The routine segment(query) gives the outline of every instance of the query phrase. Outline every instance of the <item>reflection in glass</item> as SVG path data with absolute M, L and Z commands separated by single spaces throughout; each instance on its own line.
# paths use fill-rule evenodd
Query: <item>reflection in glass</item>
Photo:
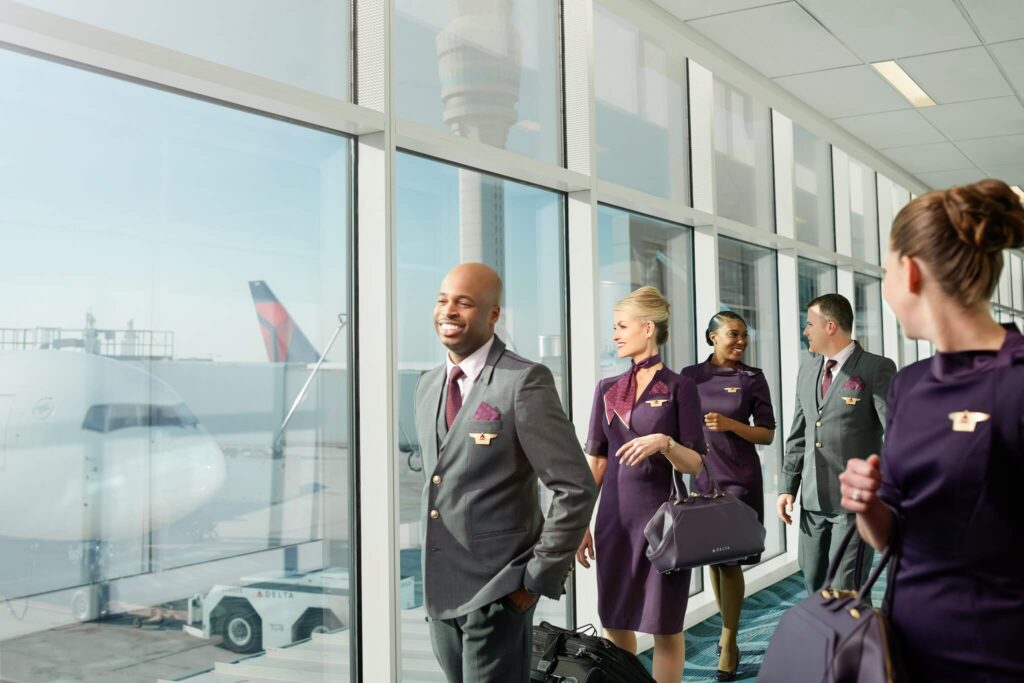
M 402 118 L 543 161 L 561 164 L 559 5 L 545 0 L 439 0 L 431 2 L 396 0 L 394 15 L 394 89 L 397 111 Z
M 670 340 L 660 352 L 666 366 L 676 372 L 696 361 L 693 350 L 694 302 L 692 231 L 685 227 L 608 206 L 600 205 L 598 212 L 599 234 L 599 290 L 598 301 L 600 320 L 600 370 L 602 379 L 623 373 L 629 366 L 629 359 L 619 359 L 612 337 L 615 304 L 630 293 L 642 286 L 656 286 L 670 303 Z M 691 595 L 702 589 L 702 572 L 691 573 Z
M 594 54 L 597 158 L 598 177 L 652 194 L 684 203 L 689 203 L 687 100 L 685 59 L 667 50 L 634 26 L 600 5 L 594 4 L 594 21 L 595 44 L 602 46 Z
M 4 678 L 40 664 L 36 651 L 62 651 L 35 680 L 152 681 L 172 670 L 184 676 L 239 657 L 234 653 L 290 644 L 308 630 L 350 626 L 348 583 L 351 554 L 348 510 L 349 412 L 348 333 L 331 341 L 348 306 L 351 146 L 347 139 L 0 49 L 0 150 L 0 230 L 6 247 L 0 255 L 0 486 L 0 597 Z M 306 594 L 270 622 L 256 584 L 307 585 Z M 327 357 L 286 428 L 284 422 L 322 353 Z M 124 636 L 134 618 L 165 626 Z M 349 631 L 337 635 L 339 657 L 347 658 Z M 202 640 L 182 631 L 191 601 L 194 631 Z
M 398 425 L 397 484 L 399 491 L 399 526 L 397 533 L 401 563 L 402 640 L 406 643 L 419 643 L 428 648 L 429 634 L 424 615 L 420 568 L 423 471 L 415 427 L 413 409 L 416 385 L 422 373 L 444 362 L 446 352 L 434 332 L 431 318 L 439 286 L 446 272 L 464 260 L 483 261 L 497 270 L 505 280 L 504 300 L 496 334 L 516 353 L 549 366 L 554 375 L 557 389 L 564 398 L 567 386 L 566 363 L 564 256 L 564 203 L 562 195 L 408 154 L 397 155 L 396 274 L 398 381 Z M 402 666 L 405 677 L 441 675 L 433 656 L 423 657 L 404 647 Z M 535 619 L 563 625 L 567 624 L 567 602 L 541 598 Z M 488 210 L 480 210 L 479 196 L 484 196 Z
M 854 276 L 855 298 L 854 304 L 855 312 L 855 338 L 865 350 L 879 355 L 883 355 L 881 280 L 855 272 Z
M 872 263 L 879 264 L 878 214 L 875 173 L 872 169 L 850 158 L 849 163 L 850 222 L 852 257 Z
M 17 2 L 236 69 L 342 100 L 351 100 L 350 51 L 351 0 L 304 0 L 301 4 L 285 0 L 261 0 L 257 4 L 247 0 L 148 0 L 141 2 L 133 0 L 17 0 Z
M 774 231 L 774 208 L 771 139 L 771 115 L 770 108 L 715 76 L 714 81 L 714 105 L 715 197 L 717 214 L 753 226 Z
M 801 333 L 807 324 L 807 307 L 812 300 L 824 294 L 836 292 L 837 284 L 835 267 L 800 257 L 798 261 L 798 300 L 801 332 L 800 336 L 801 350 L 808 351 L 808 339 Z
M 795 237 L 801 241 L 831 250 L 835 245 L 833 210 L 831 146 L 828 142 L 814 135 L 794 122 L 793 127 L 794 163 L 793 176 Z
M 744 318 L 748 326 L 749 342 L 743 363 L 763 369 L 773 397 L 777 424 L 782 425 L 779 396 L 781 395 L 777 264 L 775 251 L 727 238 L 719 238 L 719 272 L 720 308 L 734 311 Z M 777 500 L 781 459 L 783 435 L 777 434 L 773 443 L 767 446 L 756 446 L 762 461 L 765 502 Z M 783 524 L 776 515 L 765 514 L 765 523 L 767 531 L 765 552 L 762 557 L 763 562 L 785 552 L 785 533 Z

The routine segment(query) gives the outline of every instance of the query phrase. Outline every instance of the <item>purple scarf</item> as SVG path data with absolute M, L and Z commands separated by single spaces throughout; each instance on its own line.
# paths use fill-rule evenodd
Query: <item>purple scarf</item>
M 639 369 L 644 369 L 661 363 L 660 355 L 656 354 L 638 363 L 633 363 L 629 371 L 620 376 L 604 395 L 604 402 L 607 421 L 610 425 L 616 414 L 625 426 L 629 427 L 632 410 L 636 395 L 636 375 Z

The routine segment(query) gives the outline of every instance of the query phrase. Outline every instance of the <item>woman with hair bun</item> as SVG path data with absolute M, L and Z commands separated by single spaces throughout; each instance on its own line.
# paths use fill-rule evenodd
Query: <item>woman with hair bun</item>
M 749 341 L 747 327 L 742 317 L 726 309 L 712 316 L 704 337 L 714 352 L 703 362 L 683 369 L 681 374 L 696 382 L 701 400 L 707 449 L 707 465 L 720 487 L 754 509 L 763 524 L 764 515 L 762 471 L 755 445 L 772 443 L 776 425 L 768 384 L 761 370 L 744 364 L 742 360 Z M 711 584 L 722 619 L 716 680 L 734 681 L 739 662 L 739 651 L 736 641 L 745 589 L 742 565 L 758 563 L 761 559 L 758 554 L 739 561 L 709 566 Z M 694 480 L 693 489 L 702 493 L 711 493 L 711 485 L 702 471 Z
M 856 513 L 861 536 L 878 550 L 897 541 L 902 552 L 894 580 L 890 617 L 913 681 L 1024 681 L 1021 637 L 1024 632 L 1024 511 L 1019 490 L 1024 479 L 1024 338 L 1014 325 L 1000 326 L 990 315 L 989 302 L 1003 267 L 1003 250 L 1024 246 L 1024 211 L 1017 196 L 1001 181 L 989 179 L 971 185 L 926 193 L 903 208 L 893 222 L 882 292 L 909 337 L 930 340 L 938 350 L 934 357 L 906 367 L 895 376 L 890 391 L 884 456 L 850 460 L 840 479 L 844 508 Z
M 645 525 L 672 493 L 673 470 L 693 474 L 700 470 L 704 446 L 699 397 L 694 383 L 663 366 L 657 349 L 669 340 L 669 304 L 655 287 L 642 287 L 621 300 L 615 308 L 613 337 L 619 357 L 632 359 L 629 371 L 601 381 L 596 389 L 585 451 L 598 488 L 602 490 L 593 537 L 588 529 L 576 556 L 580 564 L 589 569 L 591 559 L 597 564 L 598 610 L 606 637 L 623 649 L 636 653 L 636 631 L 654 634 L 653 676 L 658 683 L 678 683 L 682 677 L 686 646 L 682 634 L 690 583 L 690 570 L 660 575 L 646 557 Z

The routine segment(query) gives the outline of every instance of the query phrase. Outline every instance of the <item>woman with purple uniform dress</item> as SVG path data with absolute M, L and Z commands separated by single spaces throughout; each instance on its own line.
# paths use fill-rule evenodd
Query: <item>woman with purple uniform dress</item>
M 722 490 L 735 496 L 755 510 L 762 524 L 764 516 L 762 470 L 755 444 L 771 444 L 776 424 L 768 384 L 761 370 L 744 364 L 742 358 L 749 342 L 747 327 L 742 317 L 731 311 L 721 311 L 710 320 L 705 337 L 714 352 L 703 362 L 683 369 L 680 375 L 691 379 L 697 384 L 703 412 L 708 467 Z M 711 584 L 722 618 L 716 679 L 720 681 L 734 681 L 739 662 L 739 652 L 736 640 L 745 587 L 742 565 L 758 563 L 761 559 L 758 554 L 739 561 L 709 566 Z M 702 471 L 693 482 L 694 491 L 711 494 L 711 484 Z
M 586 450 L 593 475 L 602 492 L 593 537 L 588 529 L 576 557 L 584 568 L 594 560 L 597 566 L 598 609 L 605 636 L 627 651 L 636 653 L 636 631 L 654 634 L 653 676 L 658 683 L 678 683 L 682 677 L 685 649 L 682 631 L 690 585 L 690 570 L 661 576 L 647 560 L 644 528 L 661 504 L 671 497 L 673 471 L 697 473 L 704 448 L 699 396 L 695 384 L 664 366 L 657 351 L 668 340 L 669 304 L 654 287 L 642 287 L 620 301 L 615 310 L 613 338 L 619 357 L 632 359 L 631 370 L 600 382 L 596 390 Z
M 1013 325 L 1001 326 L 993 320 L 988 305 L 1003 266 L 1003 250 L 1024 246 L 1024 214 L 1018 197 L 1002 181 L 992 180 L 925 194 L 905 206 L 894 219 L 882 292 L 909 338 L 930 340 L 938 348 L 935 357 L 909 365 L 895 376 L 890 391 L 883 458 L 851 459 L 840 477 L 843 507 L 855 513 L 862 538 L 879 550 L 898 537 L 901 554 L 894 580 L 890 618 L 913 681 L 1024 682 L 1024 656 L 1020 640 L 1024 631 L 1024 511 L 1020 490 L 1024 477 L 1024 338 Z

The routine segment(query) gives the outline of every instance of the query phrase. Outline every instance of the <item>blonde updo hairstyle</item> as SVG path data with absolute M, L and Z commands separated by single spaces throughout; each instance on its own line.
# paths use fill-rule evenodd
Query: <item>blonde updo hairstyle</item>
M 616 311 L 627 312 L 643 322 L 652 322 L 655 326 L 655 342 L 659 347 L 668 342 L 669 332 L 670 305 L 657 288 L 650 286 L 644 286 L 634 291 L 619 301 L 615 307 Z
M 965 308 L 990 300 L 999 279 L 1003 265 L 1003 250 L 1024 246 L 1024 211 L 1019 198 L 1003 181 L 987 178 L 974 184 L 929 192 L 913 200 L 900 211 L 894 220 L 890 237 L 890 247 L 900 255 L 918 258 L 926 263 L 944 293 Z

